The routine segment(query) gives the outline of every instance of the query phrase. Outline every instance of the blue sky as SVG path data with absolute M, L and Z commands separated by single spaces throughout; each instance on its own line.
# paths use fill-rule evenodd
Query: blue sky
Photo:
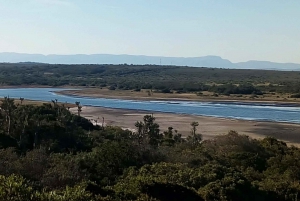
M 289 62 L 300 63 L 300 0 L 294 0 L 195 0 L 0 0 L 0 52 L 40 53 L 45 54 L 92 54 L 96 53 L 150 55 L 161 56 L 174 56 L 193 57 L 211 55 L 217 55 L 235 62 L 251 60 L 266 60 L 280 62 Z

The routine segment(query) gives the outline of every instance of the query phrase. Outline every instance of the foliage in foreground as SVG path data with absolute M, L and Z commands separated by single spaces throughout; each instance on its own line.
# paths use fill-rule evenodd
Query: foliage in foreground
M 56 201 L 73 200 L 83 201 L 94 200 L 150 200 L 154 201 L 201 200 L 213 200 L 230 201 L 247 200 L 256 201 L 270 200 L 281 201 L 285 200 L 290 201 L 298 200 L 298 194 L 300 190 L 300 149 L 293 147 L 288 147 L 285 143 L 270 137 L 260 140 L 255 140 L 232 131 L 223 136 L 218 136 L 213 139 L 202 141 L 199 132 L 201 125 L 196 122 L 191 123 L 191 135 L 185 139 L 171 127 L 167 131 L 161 132 L 154 116 L 146 115 L 143 120 L 136 123 L 136 132 L 125 131 L 117 127 L 103 127 L 95 126 L 85 119 L 72 114 L 65 108 L 55 102 L 41 106 L 15 105 L 13 99 L 5 98 L 1 104 L 0 121 L 0 200 L 25 200 L 41 201 L 52 200 Z

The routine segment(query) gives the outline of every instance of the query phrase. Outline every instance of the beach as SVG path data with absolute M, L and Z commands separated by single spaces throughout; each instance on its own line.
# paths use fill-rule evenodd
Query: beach
M 153 115 L 160 126 L 160 130 L 164 131 L 168 129 L 168 127 L 172 127 L 185 137 L 189 135 L 191 128 L 190 123 L 195 121 L 199 123 L 197 130 L 198 133 L 202 134 L 204 140 L 213 138 L 213 137 L 226 134 L 231 130 L 235 130 L 242 135 L 246 135 L 252 138 L 261 139 L 270 136 L 284 141 L 288 144 L 300 147 L 300 125 L 289 123 L 265 122 L 252 121 L 232 119 L 211 117 L 190 115 L 155 112 L 143 111 L 137 110 L 115 109 L 99 107 L 85 106 L 82 109 L 81 116 L 91 120 L 94 124 L 97 119 L 97 124 L 101 126 L 103 118 L 106 126 L 118 126 L 124 129 L 128 129 L 135 132 L 135 127 L 134 125 L 136 121 L 142 121 L 144 115 Z M 69 110 L 76 114 L 78 109 L 74 107 Z
M 265 122 L 261 121 L 240 120 L 236 119 L 201 116 L 182 114 L 155 112 L 139 110 L 119 109 L 106 108 L 102 107 L 84 106 L 82 109 L 81 116 L 91 120 L 95 125 L 97 119 L 97 125 L 102 125 L 103 117 L 105 126 L 118 126 L 124 129 L 128 129 L 134 132 L 135 130 L 135 123 L 138 121 L 142 121 L 145 115 L 152 115 L 156 118 L 156 122 L 160 125 L 161 132 L 165 131 L 171 126 L 185 137 L 189 135 L 191 128 L 190 124 L 195 121 L 199 123 L 197 132 L 203 135 L 203 139 L 212 139 L 214 136 L 227 134 L 230 130 L 234 130 L 242 135 L 246 135 L 252 138 L 261 139 L 270 136 L 284 141 L 288 144 L 300 147 L 300 125 L 292 123 Z M 219 100 L 199 99 L 195 99 L 195 97 L 188 99 L 189 94 L 182 94 L 164 95 L 158 94 L 157 97 L 145 97 L 142 92 L 138 97 L 135 92 L 121 91 L 112 92 L 107 90 L 66 90 L 68 91 L 55 92 L 69 96 L 84 97 L 105 98 L 128 99 L 132 100 L 136 99 L 141 100 L 166 100 L 171 101 L 178 100 L 222 102 L 231 101 L 236 101 L 248 104 L 260 104 L 254 100 L 227 100 L 223 99 Z M 299 102 L 285 101 L 260 101 L 265 104 L 268 103 L 278 105 L 289 105 L 298 106 Z M 24 104 L 42 104 L 44 101 L 31 101 L 28 99 L 24 100 Z M 74 103 L 68 105 L 72 113 L 77 114 L 77 109 Z M 15 102 L 19 102 L 18 98 Z
M 253 97 L 250 95 L 242 95 L 244 96 L 236 95 L 232 95 L 228 96 L 222 95 L 215 96 L 208 92 L 205 92 L 201 95 L 197 95 L 197 93 L 161 93 L 153 92 L 149 94 L 149 90 L 136 91 L 130 90 L 111 90 L 104 88 L 73 88 L 72 90 L 68 90 L 73 87 L 68 87 L 70 88 L 65 90 L 54 92 L 61 95 L 77 97 L 107 98 L 117 99 L 138 100 L 142 100 L 175 101 L 188 101 L 211 102 L 225 103 L 232 102 L 239 102 L 252 104 L 253 103 L 259 103 L 281 105 L 285 105 L 300 106 L 300 99 L 292 98 L 289 97 L 288 94 L 282 95 L 280 97 L 276 95 L 266 94 L 263 96 Z

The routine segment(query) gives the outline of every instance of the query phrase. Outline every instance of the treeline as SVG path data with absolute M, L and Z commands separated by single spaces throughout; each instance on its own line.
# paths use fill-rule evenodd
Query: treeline
M 2 63 L 0 66 L 0 75 L 1 85 L 33 85 L 56 86 L 82 86 L 105 87 L 113 89 L 131 90 L 150 89 L 160 92 L 176 92 L 180 93 L 191 92 L 196 92 L 217 90 L 225 93 L 241 93 L 254 94 L 260 91 L 265 92 L 292 93 L 300 93 L 300 72 L 284 71 L 256 70 L 226 69 L 208 68 L 179 67 L 173 66 L 140 65 L 57 65 L 26 63 L 14 64 Z M 240 89 L 239 85 L 244 86 L 251 86 L 256 88 L 249 92 L 246 90 Z M 220 87 L 227 88 L 223 91 Z
M 167 131 L 162 131 L 152 115 L 147 115 L 135 124 L 136 133 L 116 127 L 106 127 L 95 121 L 94 125 L 89 121 L 77 115 L 71 114 L 65 106 L 54 101 L 50 104 L 45 104 L 38 106 L 15 104 L 13 99 L 6 98 L 1 102 L 0 123 L 0 200 L 29 201 L 67 201 L 71 200 L 78 201 L 106 200 L 107 201 L 130 200 L 149 201 L 205 200 L 236 201 L 242 200 L 257 201 L 269 200 L 278 201 L 297 201 L 300 190 L 300 149 L 288 146 L 282 142 L 270 137 L 260 140 L 255 140 L 232 131 L 227 135 L 216 137 L 210 140 L 202 140 L 201 132 L 201 123 L 191 122 L 191 135 L 184 139 L 175 128 L 169 127 Z M 80 116 L 81 107 L 77 104 Z
M 231 84 L 227 84 L 223 85 L 214 85 L 208 88 L 208 91 L 211 91 L 216 93 L 228 95 L 233 94 L 251 94 L 262 95 L 263 93 L 262 91 L 250 84 L 243 84 L 238 86 Z

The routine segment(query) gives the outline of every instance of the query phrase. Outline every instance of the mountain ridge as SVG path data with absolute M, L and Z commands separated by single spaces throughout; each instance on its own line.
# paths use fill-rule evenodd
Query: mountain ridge
M 202 67 L 228 68 L 235 69 L 253 69 L 276 70 L 293 70 L 300 71 L 300 64 L 294 63 L 282 63 L 267 61 L 263 61 L 251 60 L 244 62 L 240 62 L 234 63 L 227 59 L 223 59 L 223 58 L 219 56 L 211 55 L 199 57 L 176 57 L 154 56 L 137 55 L 119 54 L 73 54 L 69 55 L 49 54 L 50 55 L 36 54 L 18 53 L 10 52 L 4 52 L 0 54 L 0 62 L 9 63 L 31 62 L 38 63 L 61 64 L 125 64 L 123 63 L 132 64 L 143 65 L 147 64 L 156 65 L 174 65 L 179 66 Z

